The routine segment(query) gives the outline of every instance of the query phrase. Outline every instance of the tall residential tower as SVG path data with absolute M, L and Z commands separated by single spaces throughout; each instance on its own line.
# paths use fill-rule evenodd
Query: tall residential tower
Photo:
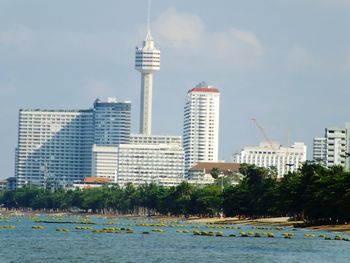
M 152 121 L 152 102 L 153 80 L 153 73 L 160 70 L 160 51 L 154 46 L 154 42 L 151 33 L 148 25 L 148 30 L 145 41 L 144 40 L 142 48 L 136 48 L 135 67 L 141 74 L 141 93 L 140 116 L 140 128 L 139 133 L 147 135 L 151 135 Z
M 184 111 L 183 145 L 185 152 L 185 171 L 186 175 L 190 168 L 199 162 L 218 162 L 219 126 L 219 110 L 220 94 L 218 89 L 214 87 L 206 85 L 205 83 L 200 83 L 194 88 L 188 91 Z
M 118 102 L 111 97 L 107 102 L 96 100 L 92 109 L 82 110 L 42 110 L 38 109 L 30 110 L 19 110 L 19 117 L 18 144 L 16 149 L 15 170 L 18 186 L 20 187 L 26 184 L 46 187 L 47 184 L 54 183 L 59 185 L 72 183 L 75 180 L 80 180 L 87 176 L 91 176 L 92 148 L 96 146 L 115 146 L 122 144 L 129 143 L 130 139 L 131 109 L 131 102 Z M 110 160 L 103 160 L 103 163 Z

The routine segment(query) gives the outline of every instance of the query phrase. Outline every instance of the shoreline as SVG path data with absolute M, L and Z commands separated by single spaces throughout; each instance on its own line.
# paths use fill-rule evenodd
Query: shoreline
M 185 221 L 190 223 L 213 224 L 234 224 L 258 226 L 292 227 L 294 227 L 295 224 L 302 223 L 302 221 L 290 221 L 288 217 L 263 218 L 255 219 L 240 219 L 236 217 L 227 217 L 223 218 L 215 217 L 211 218 L 207 217 L 203 218 L 197 217 L 192 217 L 188 218 L 172 216 L 152 216 L 148 217 L 147 215 L 132 215 L 98 214 L 87 213 L 69 212 L 48 212 L 26 211 L 12 211 L 4 210 L 0 209 L 0 216 L 6 215 L 19 216 L 37 216 L 41 215 L 62 216 L 67 216 L 94 217 L 115 218 L 138 219 L 144 219 L 146 218 L 151 219 L 171 221 Z M 302 227 L 295 227 L 299 229 L 316 230 L 324 231 L 341 232 L 348 234 L 350 234 L 350 224 L 341 224 L 339 225 L 321 225 Z
M 350 224 L 330 225 L 321 225 L 302 227 L 294 227 L 294 224 L 301 223 L 303 221 L 290 221 L 288 217 L 277 217 L 275 218 L 271 218 L 249 219 L 227 218 L 196 218 L 185 220 L 188 221 L 202 223 L 228 224 L 240 224 L 244 225 L 263 226 L 289 227 L 298 228 L 296 229 L 318 230 L 323 231 L 342 232 L 350 235 Z

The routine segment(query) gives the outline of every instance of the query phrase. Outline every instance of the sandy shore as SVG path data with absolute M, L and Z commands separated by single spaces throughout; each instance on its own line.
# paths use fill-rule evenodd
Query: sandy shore
M 191 218 L 186 220 L 192 222 L 204 223 L 227 224 L 237 224 L 258 225 L 267 225 L 274 226 L 289 227 L 293 227 L 297 223 L 304 223 L 301 221 L 290 221 L 288 217 L 279 217 L 275 218 L 271 218 L 251 219 L 226 218 Z M 342 225 L 329 225 L 315 226 L 305 227 L 304 229 L 316 230 L 329 231 L 338 232 L 342 232 L 350 234 L 350 224 L 344 224 Z

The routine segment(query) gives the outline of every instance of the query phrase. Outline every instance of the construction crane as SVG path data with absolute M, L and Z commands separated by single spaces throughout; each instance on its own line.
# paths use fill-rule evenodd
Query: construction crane
M 267 135 L 264 129 L 263 128 L 258 122 L 255 118 L 250 119 L 253 121 L 253 122 L 257 127 L 258 128 L 265 139 L 269 144 L 271 148 L 271 150 L 277 151 L 276 150 L 275 148 L 274 145 Z
M 262 126 L 259 124 L 255 118 L 252 118 L 253 123 L 257 126 L 260 131 L 265 139 L 269 144 L 272 150 L 274 150 L 277 154 L 277 149 L 275 149 L 273 142 L 270 140 Z M 289 163 L 288 157 L 289 159 L 289 153 L 288 148 L 289 150 L 290 131 L 288 129 L 288 140 L 286 148 L 286 152 L 284 158 L 286 163 L 285 164 L 285 165 L 287 169 L 285 170 L 290 171 L 291 167 L 292 167 L 296 165 L 293 163 Z

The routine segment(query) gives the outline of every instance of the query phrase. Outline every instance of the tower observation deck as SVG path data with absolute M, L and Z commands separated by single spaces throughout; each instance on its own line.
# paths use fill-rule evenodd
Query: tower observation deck
M 140 116 L 140 128 L 139 132 L 142 134 L 151 135 L 152 121 L 152 104 L 153 82 L 153 73 L 160 70 L 160 51 L 154 46 L 154 42 L 149 29 L 148 30 L 145 41 L 143 41 L 143 45 L 141 48 L 137 47 L 136 49 L 135 64 L 135 69 L 141 73 L 141 93 Z

